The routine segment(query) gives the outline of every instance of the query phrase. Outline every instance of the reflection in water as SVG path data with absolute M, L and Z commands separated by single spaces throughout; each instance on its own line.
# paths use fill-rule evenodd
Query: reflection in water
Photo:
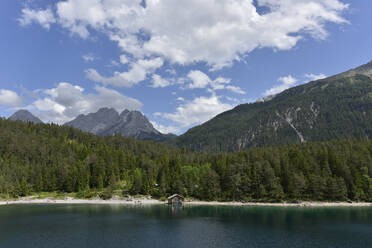
M 25 206 L 5 206 L 0 208 L 0 247 L 109 247 L 342 247 L 372 247 L 372 208 L 300 208 L 292 207 L 288 208 L 274 207 L 189 206 L 175 207 L 165 205 L 155 206 L 86 205 L 29 205 Z
M 183 210 L 183 205 L 177 204 L 178 205 L 171 204 L 173 205 L 168 205 L 169 210 L 170 209 L 173 214 L 177 214 L 182 212 L 181 211 Z

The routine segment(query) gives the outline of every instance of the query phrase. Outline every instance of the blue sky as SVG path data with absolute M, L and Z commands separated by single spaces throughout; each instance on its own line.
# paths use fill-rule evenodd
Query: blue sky
M 55 122 L 61 124 L 74 118 L 78 115 L 96 111 L 101 107 L 112 107 L 120 111 L 126 109 L 142 111 L 160 131 L 181 134 L 189 128 L 204 122 L 218 114 L 242 103 L 251 102 L 268 95 L 277 93 L 285 89 L 314 79 L 332 75 L 368 62 L 372 59 L 372 28 L 371 24 L 372 2 L 363 0 L 350 1 L 340 0 L 246 0 L 219 1 L 215 0 L 54 0 L 31 0 L 25 1 L 3 0 L 0 4 L 0 28 L 2 32 L 0 43 L 0 115 L 7 117 L 18 109 L 26 108 L 46 122 Z

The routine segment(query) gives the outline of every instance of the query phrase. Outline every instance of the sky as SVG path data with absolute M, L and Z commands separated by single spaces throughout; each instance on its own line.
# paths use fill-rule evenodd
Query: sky
M 361 0 L 146 0 L 2 0 L 0 4 L 0 115 L 6 118 L 19 109 L 27 109 L 45 122 L 62 124 L 73 119 L 80 114 L 95 112 L 102 107 L 115 108 L 119 113 L 125 109 L 138 110 L 145 114 L 155 127 L 162 132 L 180 134 L 240 104 L 254 102 L 261 98 L 279 93 L 287 88 L 336 74 L 369 62 L 372 58 L 372 27 L 371 23 L 372 1 Z

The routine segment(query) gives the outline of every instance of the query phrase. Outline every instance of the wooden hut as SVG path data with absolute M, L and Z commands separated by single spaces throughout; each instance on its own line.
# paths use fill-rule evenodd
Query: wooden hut
M 182 204 L 185 199 L 184 197 L 178 194 L 175 194 L 169 197 L 168 198 L 168 204 L 173 205 L 182 205 Z

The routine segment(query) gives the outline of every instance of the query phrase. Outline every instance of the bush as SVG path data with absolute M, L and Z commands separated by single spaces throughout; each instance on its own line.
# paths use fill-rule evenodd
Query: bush
M 167 197 L 163 196 L 162 196 L 157 200 L 162 201 L 167 201 Z
M 99 193 L 99 197 L 104 200 L 108 200 L 112 198 L 113 194 L 112 195 L 112 190 L 107 190 L 103 191 Z
M 97 194 L 96 192 L 88 190 L 84 190 L 86 191 L 79 191 L 76 195 L 77 198 L 84 199 L 89 199 L 94 198 Z

